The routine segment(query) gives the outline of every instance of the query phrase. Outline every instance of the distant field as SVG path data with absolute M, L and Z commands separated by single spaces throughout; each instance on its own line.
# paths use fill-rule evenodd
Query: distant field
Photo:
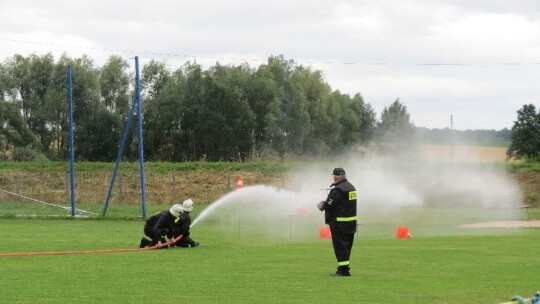
M 445 145 L 425 144 L 420 146 L 420 154 L 423 159 L 434 161 L 448 161 L 471 162 L 488 162 L 505 161 L 507 147 L 470 146 L 468 145 Z

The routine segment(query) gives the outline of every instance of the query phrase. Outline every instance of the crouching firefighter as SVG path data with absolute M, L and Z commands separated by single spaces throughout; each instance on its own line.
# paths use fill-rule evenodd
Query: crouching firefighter
M 147 219 L 144 226 L 144 231 L 145 237 L 142 238 L 140 244 L 140 248 L 151 247 L 156 245 L 160 246 L 167 242 L 165 238 L 170 232 L 174 223 L 179 217 L 183 210 L 183 206 L 179 204 L 175 204 L 168 210 L 162 211 L 154 215 Z
M 190 237 L 190 233 L 191 219 L 190 214 L 193 210 L 193 201 L 190 198 L 182 203 L 183 211 L 175 221 L 168 235 L 169 239 L 177 238 L 178 236 L 183 235 L 183 237 L 178 240 L 170 246 L 185 247 L 196 247 L 200 245 L 200 243 L 195 241 Z

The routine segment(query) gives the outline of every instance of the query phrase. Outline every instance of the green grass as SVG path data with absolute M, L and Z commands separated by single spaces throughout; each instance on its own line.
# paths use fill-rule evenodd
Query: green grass
M 442 228 L 416 224 L 409 226 L 415 238 L 403 240 L 394 239 L 395 224 L 376 219 L 375 215 L 366 220 L 355 243 L 351 260 L 352 278 L 335 278 L 328 275 L 337 267 L 330 241 L 317 239 L 315 230 L 313 238 L 265 238 L 256 228 L 240 230 L 224 229 L 215 223 L 202 222 L 193 228 L 193 238 L 202 243 L 201 247 L 116 253 L 70 255 L 51 255 L 24 257 L 0 257 L 0 303 L 163 303 L 168 302 L 199 303 L 496 303 L 508 301 L 514 295 L 531 296 L 540 288 L 538 277 L 540 266 L 540 229 L 479 229 L 473 230 L 461 229 L 449 224 L 451 220 L 441 217 Z M 143 220 L 90 220 L 0 219 L 2 245 L 0 253 L 47 251 L 92 250 L 136 247 L 142 235 Z
M 540 162 L 528 160 L 529 161 L 524 161 L 512 162 L 508 163 L 507 167 L 509 171 L 509 172 L 513 172 L 517 171 L 521 169 L 525 169 L 532 172 L 540 172 Z
M 166 174 L 172 172 L 190 171 L 204 169 L 235 170 L 270 170 L 279 172 L 283 172 L 293 168 L 301 167 L 306 165 L 300 162 L 179 162 L 175 163 L 169 162 L 145 162 L 145 168 L 159 174 Z M 0 161 L 0 169 L 5 170 L 14 170 L 29 171 L 34 173 L 41 172 L 69 172 L 69 162 L 63 161 L 31 161 L 27 162 L 7 161 Z M 116 163 L 92 162 L 75 162 L 75 172 L 93 172 L 101 170 L 105 170 L 112 173 Z M 120 165 L 122 172 L 139 172 L 140 168 L 139 162 L 122 162 Z

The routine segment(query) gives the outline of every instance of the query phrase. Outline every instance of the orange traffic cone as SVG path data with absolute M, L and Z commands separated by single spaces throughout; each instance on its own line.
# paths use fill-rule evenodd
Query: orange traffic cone
M 396 234 L 396 238 L 401 239 L 407 238 L 411 238 L 412 236 L 409 231 L 407 227 L 398 227 L 397 230 Z
M 237 183 L 237 189 L 242 189 L 243 187 L 243 180 L 241 176 L 239 176 Z
M 330 227 L 329 226 L 325 226 L 319 229 L 319 233 L 320 239 L 330 239 L 331 237 Z

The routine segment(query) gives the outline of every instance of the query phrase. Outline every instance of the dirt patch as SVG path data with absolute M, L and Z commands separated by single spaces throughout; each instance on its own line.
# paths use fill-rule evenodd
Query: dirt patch
M 441 145 L 425 144 L 420 146 L 420 155 L 425 159 L 433 161 L 447 161 L 470 162 L 484 162 L 505 161 L 506 157 L 506 147 L 490 147 L 478 146 L 456 145 Z
M 497 221 L 469 224 L 459 225 L 460 228 L 540 228 L 540 220 L 530 220 L 528 221 Z
M 540 191 L 537 189 L 540 189 L 540 173 L 530 170 L 526 170 L 522 169 L 512 174 L 512 175 L 517 181 L 524 194 L 524 204 L 529 205 L 533 205 L 537 206 L 540 201 Z

